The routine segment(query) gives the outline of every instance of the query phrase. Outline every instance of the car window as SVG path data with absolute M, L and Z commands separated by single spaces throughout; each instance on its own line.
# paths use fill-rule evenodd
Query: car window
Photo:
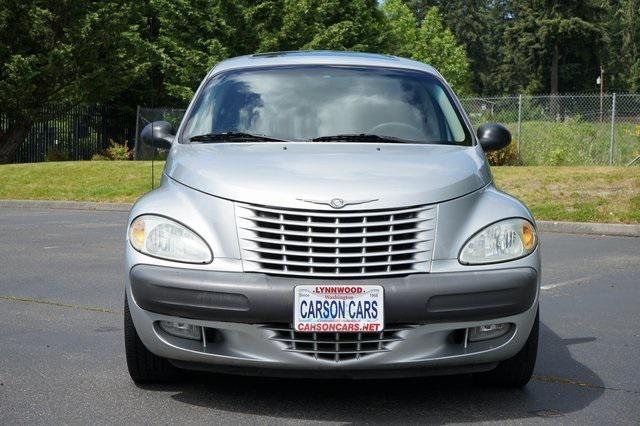
M 204 87 L 194 105 L 186 122 L 181 138 L 184 143 L 193 136 L 211 133 L 238 132 L 264 135 L 278 139 L 304 141 L 325 136 L 345 134 L 372 134 L 399 138 L 418 143 L 437 143 L 471 145 L 471 139 L 458 111 L 448 92 L 440 81 L 427 73 L 394 69 L 327 66 L 297 66 L 239 70 L 226 72 L 212 78 Z

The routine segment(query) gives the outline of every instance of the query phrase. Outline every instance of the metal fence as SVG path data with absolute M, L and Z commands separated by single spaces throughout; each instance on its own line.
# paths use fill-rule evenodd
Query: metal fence
M 494 163 L 513 165 L 573 165 L 577 166 L 600 165 L 640 165 L 640 94 L 615 94 L 599 95 L 588 94 L 584 95 L 565 95 L 484 97 L 460 98 L 461 103 L 475 126 L 488 122 L 500 122 L 511 130 L 514 141 L 510 149 L 497 160 L 493 158 Z M 179 125 L 185 110 L 170 108 L 138 108 L 138 127 L 140 131 L 147 123 L 156 120 L 167 120 Z M 143 147 L 136 138 L 136 158 L 149 159 L 152 152 L 149 148 Z
M 17 163 L 46 161 L 48 159 L 89 160 L 94 154 L 103 152 L 109 145 L 110 141 L 132 145 L 136 135 L 135 122 L 135 115 L 104 106 L 75 106 L 70 108 L 59 105 L 49 105 L 41 109 L 39 114 L 40 118 L 33 126 L 26 139 L 20 147 L 13 162 Z M 0 128 L 6 130 L 10 124 L 5 116 L 0 116 Z
M 611 94 L 607 95 L 574 95 L 518 96 L 475 98 L 462 98 L 461 102 L 475 126 L 489 121 L 504 123 L 511 131 L 514 137 L 513 156 L 503 156 L 505 164 L 542 165 L 628 165 L 640 162 L 640 94 Z

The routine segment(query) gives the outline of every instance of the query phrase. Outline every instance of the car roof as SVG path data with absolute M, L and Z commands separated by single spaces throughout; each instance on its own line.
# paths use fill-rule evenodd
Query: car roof
M 207 77 L 226 70 L 278 66 L 301 65 L 343 65 L 380 67 L 404 69 L 422 71 L 443 78 L 432 66 L 416 61 L 389 55 L 356 52 L 334 51 L 288 51 L 286 52 L 275 52 L 261 53 L 230 58 L 219 63 L 211 69 Z

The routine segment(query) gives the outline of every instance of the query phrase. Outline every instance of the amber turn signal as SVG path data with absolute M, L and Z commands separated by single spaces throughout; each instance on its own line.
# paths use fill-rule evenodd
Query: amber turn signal
M 523 247 L 527 250 L 531 250 L 535 246 L 536 242 L 536 235 L 532 225 L 529 222 L 523 221 L 522 232 L 522 237 Z

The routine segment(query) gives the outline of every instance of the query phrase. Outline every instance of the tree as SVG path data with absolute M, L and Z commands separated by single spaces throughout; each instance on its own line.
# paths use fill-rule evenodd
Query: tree
M 382 50 L 384 41 L 384 18 L 377 5 L 376 0 L 285 0 L 284 5 L 282 26 L 279 33 L 277 46 L 280 50 L 311 49 L 351 50 L 378 52 Z
M 209 69 L 218 62 L 233 53 L 234 40 L 240 27 L 234 24 L 231 18 L 242 19 L 241 12 L 234 8 L 233 2 L 200 0 L 153 0 L 152 4 L 158 20 L 158 36 L 151 44 L 151 62 L 158 65 L 162 78 L 162 91 L 171 103 L 185 104 L 191 99 L 199 82 Z
M 411 58 L 415 53 L 420 38 L 419 29 L 416 18 L 408 7 L 400 0 L 386 0 L 383 5 L 383 10 L 385 14 L 388 28 L 387 33 L 387 48 L 389 53 L 399 56 Z
M 0 0 L 0 113 L 6 117 L 8 124 L 7 128 L 0 131 L 0 163 L 10 163 L 35 122 L 41 119 L 42 106 L 52 101 L 68 105 L 84 102 L 106 102 L 117 94 L 126 90 L 130 82 L 140 77 L 146 70 L 147 63 L 139 60 L 137 53 L 140 46 L 137 28 L 129 23 L 130 5 L 123 1 L 100 1 L 70 0 L 63 2 L 55 0 Z
M 504 65 L 500 81 L 505 82 L 504 91 L 525 91 L 531 93 L 549 92 L 553 94 L 564 92 L 579 92 L 592 90 L 594 79 L 599 73 L 602 52 L 608 44 L 608 39 L 603 27 L 604 17 L 604 9 L 594 0 L 531 0 L 514 2 L 513 18 L 505 34 Z
M 482 74 L 493 66 L 495 58 L 491 35 L 493 28 L 486 0 L 451 0 L 449 1 L 440 1 L 437 7 L 447 28 L 454 34 L 457 41 L 465 47 L 469 68 L 473 70 L 475 78 L 471 81 L 473 90 L 479 93 L 484 91 Z
M 244 9 L 244 28 L 251 28 L 252 31 L 243 32 L 253 37 L 250 41 L 246 40 L 244 50 L 252 49 L 256 52 L 269 52 L 278 50 L 280 47 L 279 37 L 283 24 L 283 12 L 285 5 L 285 0 L 264 0 L 260 1 L 248 1 L 242 6 Z
M 607 18 L 606 29 L 610 39 L 610 43 L 604 53 L 603 58 L 605 73 L 605 84 L 609 91 L 625 91 L 636 92 L 640 91 L 640 0 L 621 0 L 612 4 L 607 4 Z
M 148 59 L 150 63 L 148 79 L 155 95 L 151 104 L 186 104 L 192 96 L 196 87 L 208 70 L 218 62 L 228 57 L 259 52 L 305 49 L 322 49 L 379 51 L 383 36 L 383 17 L 374 0 L 265 0 L 259 1 L 243 0 L 232 2 L 221 0 L 146 0 L 139 19 L 145 29 L 141 35 L 149 44 Z
M 419 27 L 416 20 L 412 15 L 410 9 L 399 0 L 387 0 L 383 6 L 387 21 L 388 53 L 406 56 L 419 61 L 427 63 L 435 67 L 460 94 L 468 91 L 469 83 L 469 68 L 465 50 L 463 46 L 459 45 L 454 35 L 443 23 L 437 8 L 433 7 L 427 10 Z
M 465 47 L 470 71 L 470 88 L 472 92 L 481 94 L 488 93 L 495 93 L 496 89 L 494 76 L 501 62 L 501 47 L 503 43 L 503 33 L 508 19 L 511 1 L 507 0 L 402 0 L 421 22 L 431 7 L 437 7 L 444 24 L 454 35 L 458 43 Z
M 618 14 L 622 24 L 622 45 L 621 59 L 624 69 L 629 69 L 627 76 L 627 89 L 632 92 L 640 92 L 640 0 L 623 0 Z
M 419 40 L 413 58 L 420 61 L 428 63 L 436 67 L 452 86 L 455 89 L 460 93 L 468 92 L 469 80 L 469 67 L 465 48 L 457 44 L 457 40 L 451 31 L 445 27 L 439 15 L 438 9 L 434 7 L 428 10 L 422 22 L 419 33 Z
M 442 6 L 441 1 L 439 0 L 403 0 L 403 2 L 409 9 L 420 23 L 423 19 L 428 9 L 435 6 Z

